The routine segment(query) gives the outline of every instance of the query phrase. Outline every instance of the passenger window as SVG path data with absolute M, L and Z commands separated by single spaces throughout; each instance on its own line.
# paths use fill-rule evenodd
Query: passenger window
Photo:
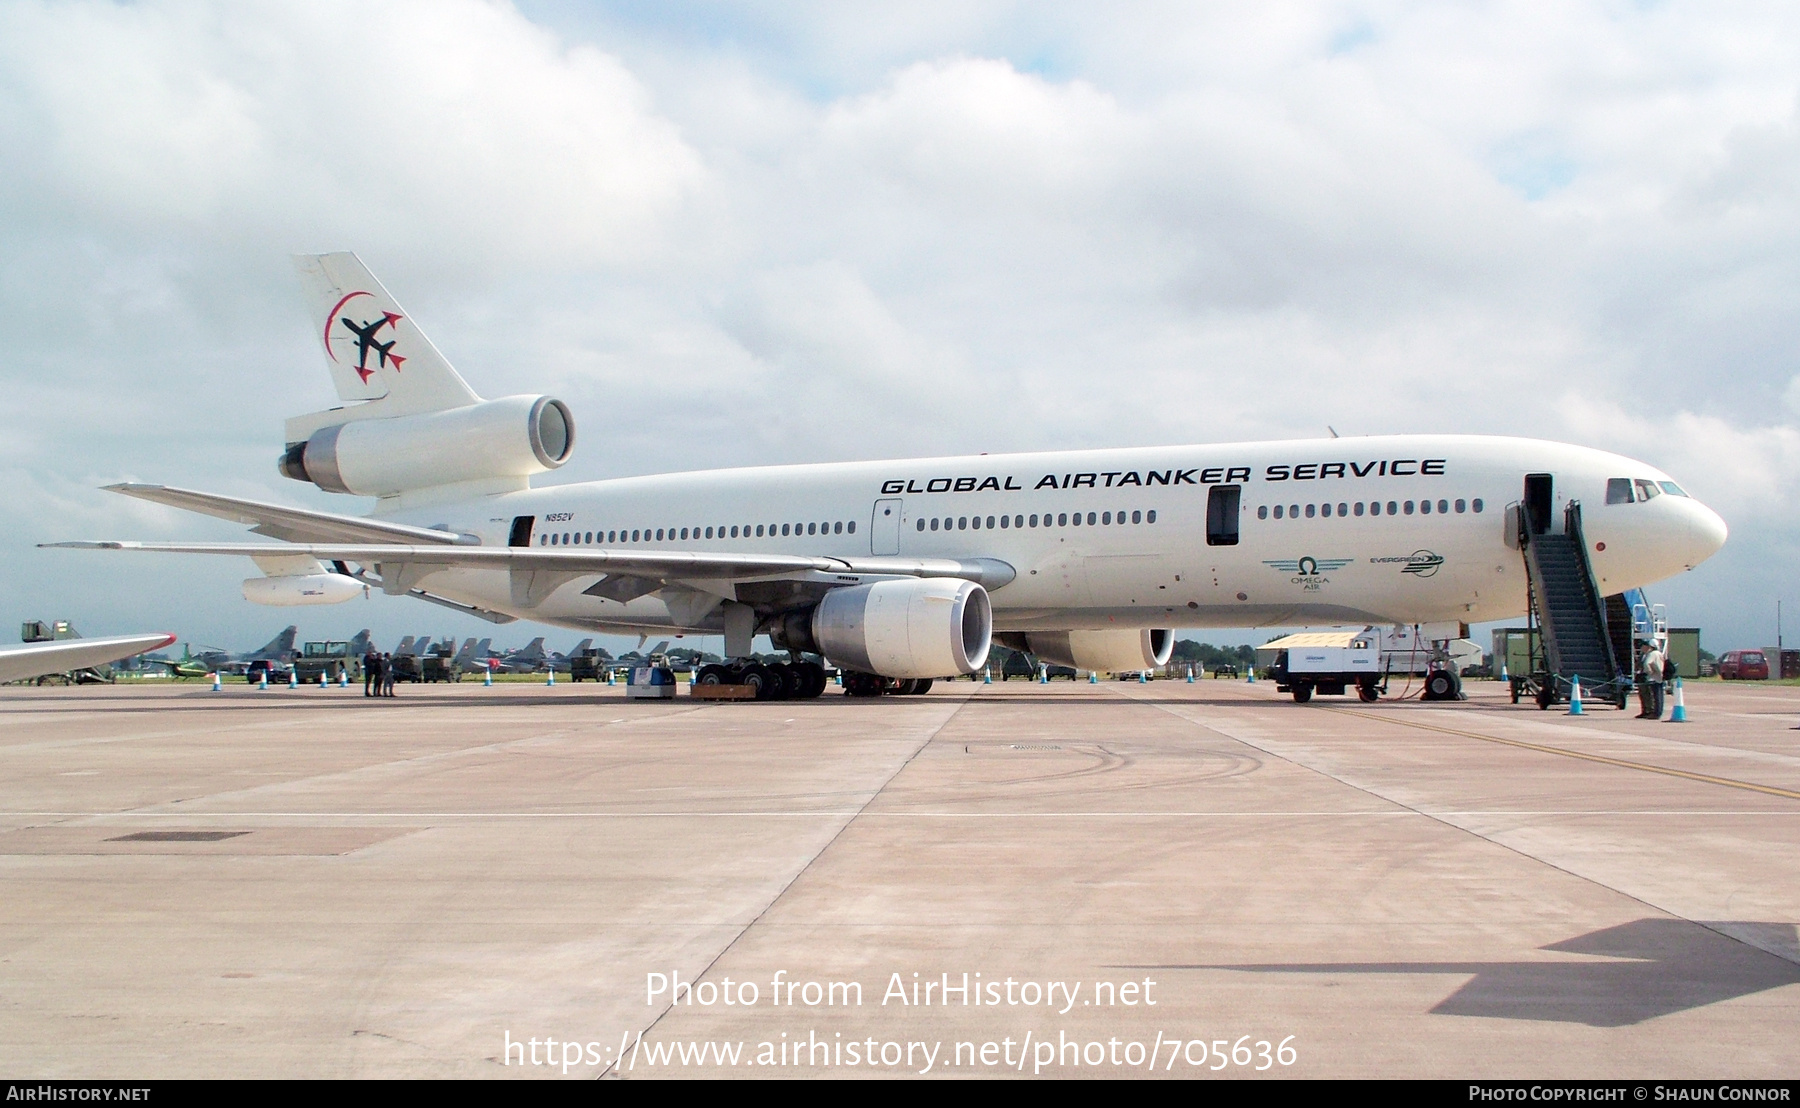
M 989 516 L 986 520 L 986 526 L 991 530 L 995 525 L 995 517 Z
M 540 546 L 544 546 L 548 545 L 548 535 L 540 535 Z
M 982 524 L 982 520 L 980 516 L 976 516 L 971 518 L 971 528 L 977 530 L 981 529 Z
M 1305 512 L 1306 518 L 1315 518 L 1315 505 L 1309 503 L 1309 504 L 1305 506 Z
M 1146 515 L 1146 522 L 1150 524 L 1156 523 L 1157 519 L 1157 512 L 1154 510 L 1149 510 Z
M 1274 518 L 1278 520 L 1283 519 L 1285 514 L 1283 505 L 1274 505 Z
M 1455 511 L 1459 514 L 1465 513 L 1466 509 L 1466 501 L 1463 499 L 1457 499 L 1455 502 Z
M 1420 501 L 1420 508 L 1421 514 L 1431 514 L 1432 510 L 1432 503 L 1428 500 Z M 1410 502 L 1407 507 L 1410 511 Z
M 935 517 L 930 520 L 930 529 L 935 532 L 939 529 L 939 520 Z
M 1029 527 L 1034 528 L 1038 527 L 1038 514 L 1031 514 L 1029 517 Z
M 1631 480 L 1624 478 L 1612 478 L 1607 480 L 1606 497 L 1606 505 L 1631 504 L 1634 500 Z
M 1058 526 L 1068 526 L 1068 517 L 1066 513 L 1058 513 Z
M 1269 508 L 1266 504 L 1258 507 L 1257 516 L 1258 520 L 1265 520 L 1269 518 Z
M 957 530 L 967 530 L 967 517 L 959 517 L 957 521 Z
M 781 535 L 787 538 L 790 534 L 790 525 L 784 523 L 781 527 Z
M 739 527 L 735 525 L 731 527 L 730 533 L 730 537 L 735 538 L 739 537 Z
M 1414 512 L 1414 502 L 1410 500 L 1403 502 L 1403 512 L 1407 515 L 1412 515 Z
M 656 529 L 656 541 L 660 542 L 664 540 L 664 529 Z
M 807 533 L 809 536 L 816 535 L 817 531 L 816 524 L 810 522 L 807 526 Z
M 1337 513 L 1340 518 L 1349 514 L 1348 509 L 1348 505 L 1340 502 L 1337 507 Z
M 1134 511 L 1132 514 L 1132 524 L 1138 524 L 1141 522 L 1141 511 Z
M 1472 512 L 1479 513 L 1483 512 L 1484 504 L 1483 499 L 1477 498 L 1472 500 L 1471 504 Z
M 1388 501 L 1386 511 L 1389 516 L 1398 514 L 1398 506 L 1396 501 Z M 1410 511 L 1410 503 L 1407 511 Z
M 1360 518 L 1364 513 L 1365 507 L 1363 502 L 1356 502 L 1354 506 L 1354 514 Z
M 1448 500 L 1440 499 L 1437 504 L 1437 509 L 1440 514 L 1447 514 L 1449 510 Z
M 923 532 L 926 526 L 926 521 L 921 517 L 917 522 L 916 530 Z
M 856 530 L 856 524 L 854 520 L 848 522 L 847 527 L 847 533 L 854 534 Z
M 834 533 L 841 534 L 844 532 L 844 523 L 840 521 L 834 524 Z
M 999 518 L 999 526 L 1003 529 L 1007 529 L 1010 524 L 1010 517 L 1004 515 Z
M 1104 525 L 1111 525 L 1112 521 L 1112 513 L 1109 511 L 1102 514 L 1101 519 L 1101 523 Z

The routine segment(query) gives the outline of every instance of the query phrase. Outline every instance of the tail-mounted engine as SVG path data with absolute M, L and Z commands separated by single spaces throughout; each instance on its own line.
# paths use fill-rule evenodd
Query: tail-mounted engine
M 303 441 L 290 443 L 278 466 L 285 477 L 312 483 L 329 492 L 387 497 L 413 489 L 493 479 L 524 479 L 562 466 L 571 456 L 575 438 L 573 420 L 564 402 L 544 396 L 512 396 L 446 410 L 385 418 L 354 419 L 322 428 Z

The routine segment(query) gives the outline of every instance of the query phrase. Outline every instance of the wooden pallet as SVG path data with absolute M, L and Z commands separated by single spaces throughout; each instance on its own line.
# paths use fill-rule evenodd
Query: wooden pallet
M 713 685 L 695 684 L 690 686 L 690 697 L 706 700 L 755 700 L 756 690 L 752 687 L 740 685 Z

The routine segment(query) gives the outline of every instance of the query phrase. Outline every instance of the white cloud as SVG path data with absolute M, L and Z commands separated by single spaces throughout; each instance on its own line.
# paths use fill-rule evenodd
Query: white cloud
M 1006 449 L 1434 429 L 1543 435 L 1618 449 L 1665 467 L 1728 516 L 1733 543 L 1674 593 L 1746 626 L 1761 600 L 1747 570 L 1788 556 L 1800 527 L 1800 361 L 1800 225 L 1790 203 L 1800 172 L 1800 14 L 1735 5 L 1272 3 L 1264 6 L 927 4 L 880 13 L 817 3 L 694 10 L 684 24 L 637 5 L 548 9 L 553 29 L 503 3 L 217 5 L 169 0 L 138 5 L 13 3 L 0 18 L 0 315 L 13 321 L 0 372 L 13 394 L 0 462 L 42 493 L 20 501 L 42 534 L 83 518 L 81 488 L 122 474 L 308 500 L 272 471 L 279 419 L 326 399 L 284 256 L 295 249 L 356 248 L 482 392 L 553 389 L 573 403 L 583 442 L 569 478 L 709 465 Z M 103 513 L 93 527 L 143 524 Z

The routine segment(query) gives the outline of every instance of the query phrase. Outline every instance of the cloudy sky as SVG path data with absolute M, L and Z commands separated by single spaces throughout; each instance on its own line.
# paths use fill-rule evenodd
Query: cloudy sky
M 37 551 L 34 542 L 73 537 L 238 537 L 242 530 L 95 491 L 124 478 L 360 511 L 274 473 L 282 419 L 332 401 L 288 254 L 356 249 L 482 394 L 553 391 L 574 409 L 582 437 L 567 479 L 728 465 L 1028 449 L 1431 431 L 1518 433 L 1611 448 L 1667 468 L 1734 528 L 1721 556 L 1652 592 L 1715 650 L 1770 641 L 1800 536 L 1800 9 L 1789 5 L 1608 0 L 1194 4 L 533 2 L 71 3 L 0 0 L 0 378 L 0 475 L 8 541 L 0 547 L 0 608 L 13 619 L 70 616 L 89 634 L 155 628 L 235 648 L 261 644 L 288 614 L 242 601 L 239 562 Z M 304 636 L 483 629 L 415 602 L 380 599 L 300 612 Z

